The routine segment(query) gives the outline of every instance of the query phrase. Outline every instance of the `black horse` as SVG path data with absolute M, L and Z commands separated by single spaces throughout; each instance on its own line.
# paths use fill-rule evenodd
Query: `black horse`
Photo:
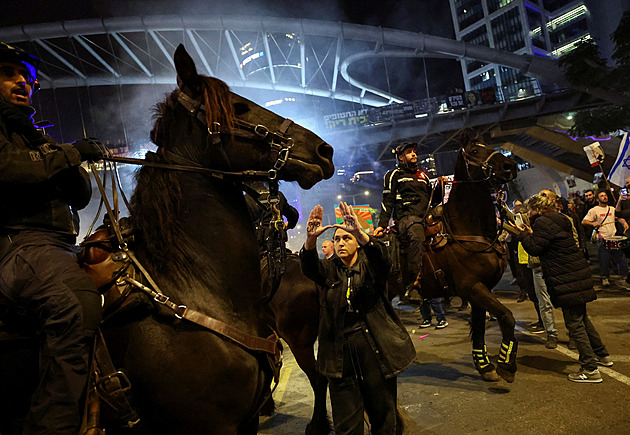
M 231 92 L 225 83 L 215 78 L 200 76 L 191 57 L 180 44 L 174 55 L 179 87 L 160 104 L 151 137 L 158 148 L 158 153 L 147 155 L 147 163 L 155 165 L 177 165 L 179 170 L 147 166 L 139 171 L 130 210 L 135 236 L 133 251 L 166 296 L 157 298 L 166 305 L 181 305 L 228 325 L 249 337 L 265 338 L 272 334 L 269 322 L 270 307 L 262 304 L 260 294 L 261 282 L 257 242 L 243 195 L 240 176 L 264 176 L 298 182 L 302 188 L 309 188 L 322 179 L 333 176 L 332 148 L 313 133 Z M 104 330 L 114 363 L 127 371 L 132 382 L 135 404 L 148 434 L 253 434 L 257 432 L 259 406 L 268 392 L 271 376 L 265 353 L 249 349 L 238 341 L 178 317 L 168 308 L 144 317 L 115 322 Z
M 509 382 L 513 382 L 516 369 L 516 359 L 517 344 L 514 334 L 515 321 L 513 315 L 490 291 L 499 282 L 508 263 L 508 255 L 505 243 L 499 240 L 500 226 L 497 221 L 497 210 L 494 197 L 503 184 L 516 178 L 516 162 L 481 142 L 478 137 L 467 132 L 461 137 L 461 147 L 455 166 L 454 180 L 448 201 L 444 204 L 442 216 L 443 228 L 436 241 L 446 238 L 448 242 L 445 246 L 429 249 L 424 253 L 422 295 L 426 298 L 443 296 L 445 283 L 451 292 L 470 302 L 472 322 L 471 329 L 474 365 L 486 381 L 498 381 L 499 376 Z M 502 342 L 496 369 L 488 358 L 484 339 L 486 311 L 497 318 L 502 334 Z

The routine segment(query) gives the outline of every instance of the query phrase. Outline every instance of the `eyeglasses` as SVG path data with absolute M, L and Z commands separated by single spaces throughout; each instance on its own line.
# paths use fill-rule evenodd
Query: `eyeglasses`
M 21 75 L 25 80 L 32 88 L 33 92 L 37 91 L 39 88 L 39 83 L 31 74 L 27 68 L 17 68 L 14 66 L 4 64 L 6 65 L 0 65 L 0 75 L 11 79 L 17 76 L 17 75 Z

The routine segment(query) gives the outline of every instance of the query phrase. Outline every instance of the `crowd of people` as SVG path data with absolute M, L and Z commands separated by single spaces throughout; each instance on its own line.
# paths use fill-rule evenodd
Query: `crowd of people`
M 4 198 L 0 220 L 0 292 L 5 299 L 34 311 L 43 338 L 40 378 L 26 422 L 26 433 L 76 433 L 79 427 L 87 380 L 92 340 L 101 317 L 101 297 L 90 277 L 81 268 L 74 251 L 78 225 L 77 211 L 89 203 L 91 188 L 80 166 L 83 161 L 97 161 L 105 155 L 100 142 L 84 138 L 70 144 L 59 144 L 39 131 L 32 123 L 31 95 L 37 90 L 37 58 L 15 47 L 0 42 L 0 177 Z M 318 370 L 329 379 L 334 424 L 337 433 L 363 433 L 363 412 L 367 413 L 374 433 L 396 433 L 397 376 L 410 365 L 416 354 L 409 335 L 386 296 L 390 259 L 386 247 L 380 240 L 392 218 L 396 223 L 400 240 L 407 248 L 409 273 L 404 279 L 408 298 L 417 300 L 422 318 L 421 329 L 432 326 L 431 309 L 437 318 L 436 330 L 448 327 L 441 299 L 422 299 L 422 265 L 425 217 L 430 207 L 442 202 L 442 189 L 435 189 L 426 174 L 418 168 L 417 144 L 408 142 L 396 146 L 398 167 L 385 174 L 382 210 L 373 236 L 363 231 L 353 208 L 342 202 L 339 206 L 343 222 L 322 227 L 323 208 L 316 206 L 309 215 L 306 240 L 300 254 L 303 274 L 318 284 L 320 311 Z M 559 345 L 554 310 L 560 307 L 573 345 L 578 350 L 581 369 L 567 378 L 575 382 L 602 382 L 598 366 L 612 367 L 613 361 L 587 313 L 587 303 L 596 299 L 596 289 L 610 286 L 613 274 L 619 277 L 611 283 L 625 291 L 630 289 L 627 260 L 630 248 L 626 245 L 630 202 L 627 190 L 615 201 L 611 192 L 604 189 L 562 198 L 547 189 L 525 201 L 515 203 L 511 212 L 514 230 L 509 239 L 512 272 L 521 291 L 519 301 L 532 300 L 538 318 L 531 331 L 547 333 L 546 347 L 552 349 Z M 601 286 L 594 286 L 589 262 L 588 242 L 596 243 Z M 299 214 L 279 195 L 278 211 L 294 226 Z M 317 257 L 317 238 L 330 229 L 333 237 L 322 244 L 324 258 Z M 263 204 L 269 192 L 252 189 L 257 206 Z M 260 241 L 261 248 L 268 245 L 269 235 L 263 232 Z M 259 226 L 263 230 L 269 227 L 270 214 Z M 626 189 L 630 188 L 630 176 L 626 181 Z

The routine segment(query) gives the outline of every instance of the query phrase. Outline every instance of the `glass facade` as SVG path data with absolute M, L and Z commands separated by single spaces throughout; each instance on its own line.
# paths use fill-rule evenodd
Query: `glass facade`
M 508 5 L 514 1 L 515 0 L 487 0 L 487 5 L 489 13 L 492 13 L 503 7 Z
M 584 1 L 576 0 L 450 0 L 458 40 L 473 44 L 490 47 L 514 53 L 530 54 L 558 57 L 572 50 L 579 39 L 589 38 L 588 20 L 590 15 Z M 472 59 L 466 59 L 461 62 L 468 90 L 480 91 L 495 86 L 498 97 L 506 100 L 522 98 L 540 93 L 540 86 L 537 81 L 521 75 L 515 70 Z
M 554 12 L 572 3 L 574 3 L 574 1 L 570 0 L 543 0 L 543 7 L 549 12 Z
M 483 6 L 480 0 L 457 0 L 454 2 L 455 6 L 459 29 L 462 30 L 484 18 Z
M 533 45 L 539 48 L 546 50 L 547 48 L 545 38 L 542 30 L 543 28 L 543 20 L 541 14 L 538 12 L 527 8 L 527 16 L 529 28 L 529 35 Z
M 493 69 L 492 69 L 473 77 L 470 80 L 470 90 L 478 90 L 486 88 L 492 86 L 496 86 L 497 83 L 495 73 Z
M 513 52 L 525 47 L 525 42 L 523 32 L 523 27 L 520 19 L 518 7 L 514 7 L 504 13 L 491 21 L 492 34 L 495 48 Z
M 567 26 L 555 31 L 550 32 L 550 39 L 552 43 L 556 45 L 564 43 L 566 41 L 572 40 L 583 35 L 588 31 L 588 27 L 586 17 L 577 21 L 571 23 Z

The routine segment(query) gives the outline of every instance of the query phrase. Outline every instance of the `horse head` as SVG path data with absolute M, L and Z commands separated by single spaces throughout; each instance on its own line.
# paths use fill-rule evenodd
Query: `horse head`
M 517 166 L 516 162 L 483 142 L 480 136 L 468 134 L 462 136 L 460 154 L 456 163 L 455 176 L 455 180 L 464 180 L 475 181 L 486 180 L 493 184 L 504 184 L 516 178 Z
M 165 102 L 158 105 L 158 116 L 151 134 L 152 140 L 159 148 L 158 153 L 167 161 L 182 164 L 194 164 L 208 168 L 232 172 L 255 171 L 263 178 L 297 181 L 302 188 L 309 188 L 321 180 L 330 178 L 334 172 L 332 147 L 312 132 L 232 92 L 224 82 L 216 78 L 199 75 L 193 60 L 180 43 L 175 52 L 174 61 L 177 73 L 178 87 Z

